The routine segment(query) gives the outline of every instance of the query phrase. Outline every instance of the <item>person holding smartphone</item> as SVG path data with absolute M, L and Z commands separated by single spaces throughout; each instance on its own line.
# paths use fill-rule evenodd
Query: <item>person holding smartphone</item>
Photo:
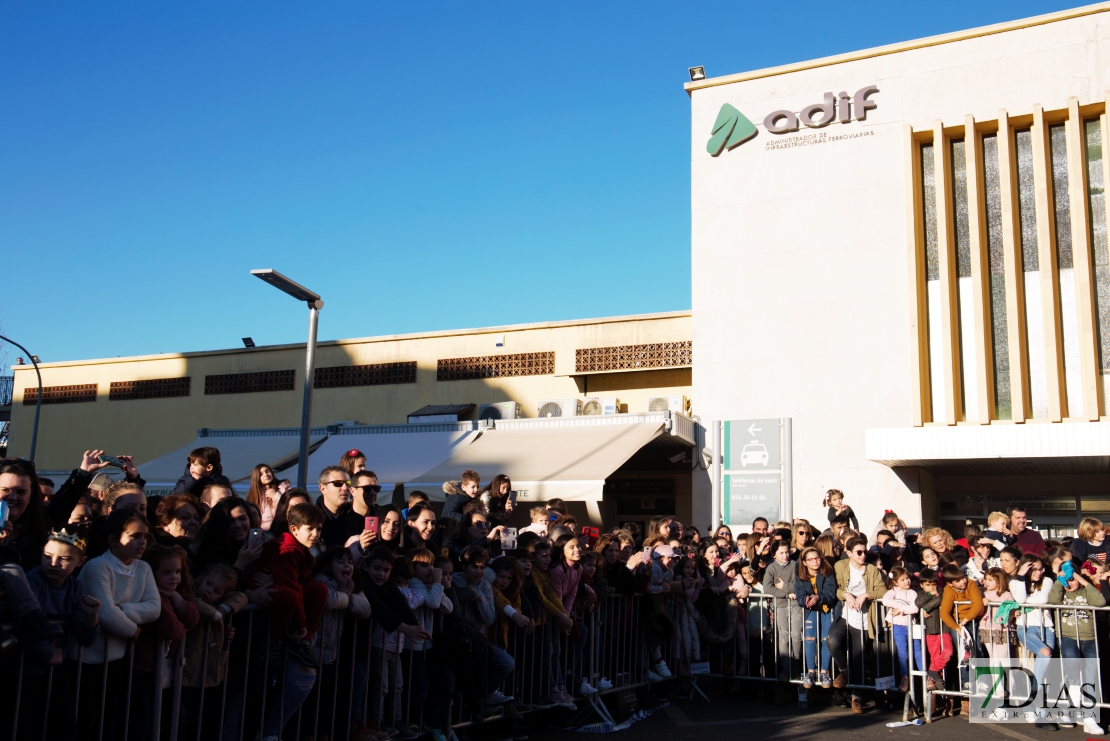
M 378 511 L 377 498 L 381 489 L 376 474 L 371 470 L 361 470 L 351 476 L 351 499 L 350 506 L 343 509 L 333 518 L 326 521 L 321 538 L 328 548 L 340 546 L 350 547 L 357 541 L 365 553 L 376 539 L 368 534 L 366 526 L 368 517 L 376 517 L 381 521 L 381 516 Z

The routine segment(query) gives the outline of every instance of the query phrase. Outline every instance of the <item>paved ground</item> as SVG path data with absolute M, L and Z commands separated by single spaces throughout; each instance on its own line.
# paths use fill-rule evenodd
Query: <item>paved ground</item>
M 714 698 L 709 704 L 699 697 L 694 700 L 677 699 L 648 718 L 634 724 L 627 730 L 604 735 L 610 741 L 712 741 L 750 738 L 754 741 L 803 738 L 807 741 L 896 741 L 900 737 L 908 741 L 965 739 L 967 733 L 974 733 L 977 741 L 1082 741 L 1088 737 L 1080 728 L 1047 731 L 1023 724 L 978 724 L 971 730 L 966 714 L 953 718 L 939 718 L 931 724 L 888 729 L 886 723 L 901 720 L 901 713 L 870 708 L 863 715 L 854 715 L 848 710 L 826 705 L 805 710 L 746 700 L 737 694 Z M 538 730 L 530 734 L 531 741 L 555 741 L 571 735 L 583 737 L 587 735 L 564 731 Z

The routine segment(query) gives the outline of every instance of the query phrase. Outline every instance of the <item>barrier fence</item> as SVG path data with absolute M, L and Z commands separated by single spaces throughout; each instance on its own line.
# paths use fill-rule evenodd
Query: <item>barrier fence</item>
M 334 626 L 317 640 L 317 666 L 305 666 L 270 644 L 270 611 L 251 605 L 229 620 L 233 631 L 209 622 L 196 627 L 171 653 L 163 642 L 151 666 L 136 666 L 134 641 L 128 640 L 123 658 L 98 664 L 86 663 L 86 650 L 79 650 L 76 660 L 46 667 L 44 674 L 30 673 L 25 651 L 10 652 L 6 675 L 12 682 L 11 739 L 52 739 L 51 721 L 73 713 L 81 739 L 136 741 L 238 740 L 270 737 L 348 739 L 351 726 L 368 720 L 406 741 L 434 727 L 450 737 L 450 729 L 503 717 L 484 702 L 495 688 L 516 699 L 526 711 L 554 707 L 553 692 L 564 688 L 582 708 L 615 723 L 601 696 L 654 682 L 651 650 L 657 647 L 673 674 L 690 683 L 693 693 L 699 676 L 802 685 L 805 672 L 827 668 L 831 679 L 840 670 L 836 655 L 847 656 L 849 691 L 894 691 L 901 676 L 899 655 L 907 660 L 909 682 L 902 705 L 905 720 L 919 713 L 931 721 L 935 697 L 969 698 L 968 660 L 988 653 L 1023 659 L 1033 669 L 1035 639 L 1044 640 L 1049 625 L 1056 656 L 1065 639 L 1078 640 L 1080 616 L 1090 612 L 1090 624 L 1106 627 L 1109 608 L 1041 605 L 1015 614 L 981 643 L 978 618 L 968 624 L 967 634 L 949 631 L 955 651 L 943 670 L 944 686 L 934 687 L 926 680 L 930 658 L 924 617 L 919 616 L 903 633 L 887 622 L 883 605 L 871 601 L 855 629 L 839 607 L 825 614 L 806 610 L 789 601 L 753 592 L 743 605 L 724 599 L 723 615 L 700 615 L 685 598 L 610 596 L 591 612 L 579 612 L 569 635 L 551 619 L 531 631 L 509 628 L 502 655 L 457 631 L 447 633 L 442 614 L 423 607 L 415 611 L 425 628 L 439 637 L 433 648 L 396 640 L 373 621 L 339 612 Z M 98 640 L 108 657 L 111 640 L 103 630 Z M 991 627 L 1000 605 L 988 605 Z M 1092 646 L 1101 667 L 1098 640 Z

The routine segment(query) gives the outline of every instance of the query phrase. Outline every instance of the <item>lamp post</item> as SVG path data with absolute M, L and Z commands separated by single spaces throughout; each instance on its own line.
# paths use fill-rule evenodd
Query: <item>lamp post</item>
M 37 437 L 43 392 L 41 374 L 36 356 L 32 355 L 25 347 L 4 336 L 0 335 L 0 340 L 6 341 L 17 347 L 28 355 L 36 371 L 38 382 L 38 394 L 36 400 L 36 405 L 30 449 L 28 459 L 34 463 L 37 443 Z M 14 397 L 14 384 L 13 386 L 13 399 Z
M 309 310 L 309 327 L 306 357 L 306 368 L 301 426 L 297 486 L 306 489 L 307 466 L 310 436 L 312 396 L 314 381 L 315 354 L 317 338 L 318 314 L 325 304 L 320 296 L 272 269 L 251 270 L 251 274 L 263 280 L 296 299 L 307 303 Z

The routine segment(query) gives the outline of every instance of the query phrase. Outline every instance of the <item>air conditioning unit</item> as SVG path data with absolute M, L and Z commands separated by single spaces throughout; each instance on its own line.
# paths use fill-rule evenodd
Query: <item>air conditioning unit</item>
M 522 416 L 520 404 L 513 401 L 485 404 L 479 405 L 479 410 L 478 419 L 483 420 L 520 419 Z
M 618 414 L 620 409 L 621 403 L 619 399 L 612 397 L 606 398 L 589 398 L 584 400 L 581 413 L 583 416 L 606 415 L 611 415 Z
M 542 418 L 549 417 L 570 417 L 582 415 L 582 399 L 540 399 L 538 406 L 538 417 Z
M 683 395 L 676 395 L 672 396 L 664 396 L 648 397 L 647 404 L 647 412 L 655 412 L 668 411 L 685 414 L 689 414 L 690 406 L 689 399 Z

